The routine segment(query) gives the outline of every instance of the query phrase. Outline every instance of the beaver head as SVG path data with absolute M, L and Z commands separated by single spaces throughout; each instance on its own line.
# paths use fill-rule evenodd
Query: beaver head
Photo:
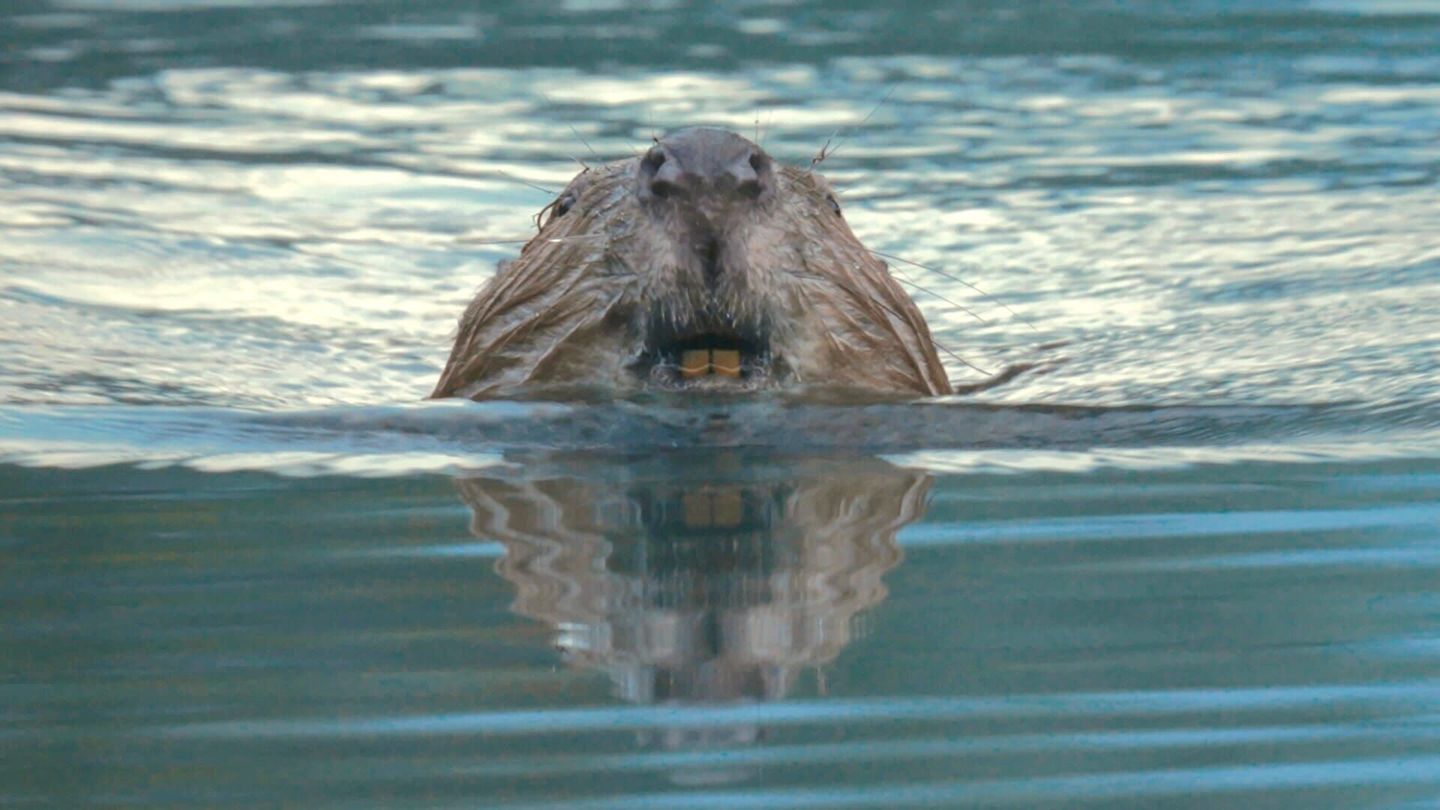
M 584 388 L 622 393 L 648 389 L 734 391 L 803 386 L 913 395 L 942 395 L 952 391 L 922 315 L 888 270 L 853 236 L 826 181 L 815 172 L 779 165 L 755 143 L 725 130 L 693 127 L 663 137 L 643 156 L 582 171 L 542 213 L 541 231 L 481 289 L 463 315 L 452 353 L 432 396 L 492 397 L 544 394 L 545 390 Z

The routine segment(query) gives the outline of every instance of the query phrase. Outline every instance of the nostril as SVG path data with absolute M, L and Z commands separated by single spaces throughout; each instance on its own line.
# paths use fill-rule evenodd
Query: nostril
M 670 157 L 661 146 L 657 145 L 648 151 L 641 162 L 641 184 L 653 197 L 666 198 L 678 195 L 683 192 L 681 183 L 685 180 L 681 165 Z
M 762 152 L 752 150 L 744 162 L 737 162 L 732 170 L 737 194 L 745 198 L 754 199 L 758 198 L 763 192 L 769 166 L 769 158 Z

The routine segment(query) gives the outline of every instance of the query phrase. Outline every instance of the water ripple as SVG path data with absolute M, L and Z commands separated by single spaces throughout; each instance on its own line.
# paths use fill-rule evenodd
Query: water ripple
M 899 720 L 949 722 L 975 718 L 1049 716 L 1133 719 L 1210 712 L 1282 712 L 1323 703 L 1339 708 L 1354 706 L 1408 710 L 1435 706 L 1440 697 L 1440 681 L 1406 683 L 1242 689 L 1016 695 L 988 698 L 925 698 L 807 701 L 717 706 L 669 705 L 487 712 L 409 717 L 375 717 L 334 721 L 319 719 L 244 720 L 169 726 L 152 733 L 181 737 L 234 739 L 420 736 L 441 735 L 524 735 L 760 724 L 772 727 L 821 723 L 887 723 Z

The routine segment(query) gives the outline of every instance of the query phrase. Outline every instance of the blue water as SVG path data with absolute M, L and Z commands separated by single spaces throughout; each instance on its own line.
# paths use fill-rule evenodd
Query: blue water
M 0 9 L 0 804 L 20 806 L 258 807 L 1440 807 L 1440 3 L 1416 0 L 1231 3 L 521 3 L 13 0 Z M 1037 370 L 977 395 L 915 404 L 685 401 L 526 403 L 427 402 L 463 305 L 582 162 L 627 157 L 665 130 L 700 124 L 738 129 L 790 164 L 838 142 L 820 167 L 839 191 L 851 226 L 911 286 L 960 385 L 1020 362 Z

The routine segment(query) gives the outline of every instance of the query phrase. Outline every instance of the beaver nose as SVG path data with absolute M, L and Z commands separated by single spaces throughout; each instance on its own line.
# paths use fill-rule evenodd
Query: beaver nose
M 695 128 L 676 132 L 658 141 L 640 161 L 640 192 L 645 198 L 729 199 L 758 200 L 767 194 L 773 183 L 773 168 L 769 156 L 758 146 L 738 135 L 724 130 L 704 128 Z

